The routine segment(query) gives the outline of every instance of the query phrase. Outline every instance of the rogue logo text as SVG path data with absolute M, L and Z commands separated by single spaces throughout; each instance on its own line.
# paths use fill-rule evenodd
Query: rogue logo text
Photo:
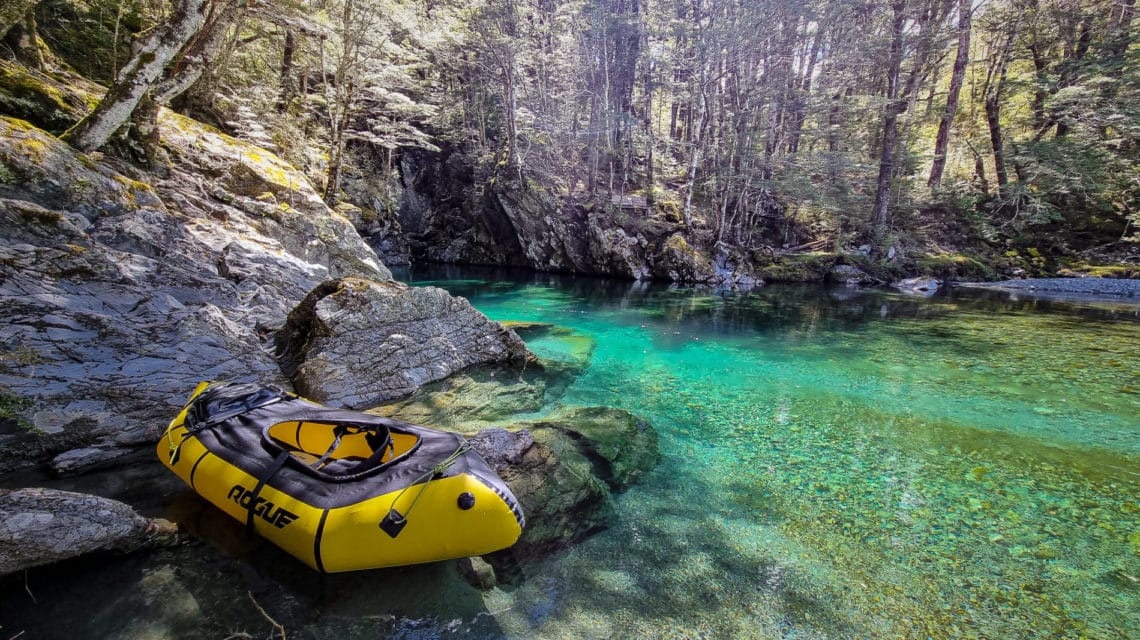
M 254 498 L 252 491 L 246 489 L 240 485 L 234 485 L 230 490 L 227 497 L 242 507 L 248 509 L 252 509 L 254 514 L 277 528 L 283 528 L 297 519 L 298 515 L 290 512 L 261 497 Z

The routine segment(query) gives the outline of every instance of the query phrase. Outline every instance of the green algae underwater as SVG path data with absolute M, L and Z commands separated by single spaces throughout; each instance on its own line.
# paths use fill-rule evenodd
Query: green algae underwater
M 279 637 L 282 624 L 290 638 L 598 638 L 916 638 L 1140 638 L 1140 305 L 1015 300 L 1003 293 L 953 291 L 926 298 L 886 291 L 771 286 L 744 293 L 502 271 L 443 268 L 403 274 L 413 284 L 445 287 L 496 320 L 554 324 L 553 329 L 521 331 L 532 351 L 577 373 L 517 394 L 509 384 L 492 392 L 494 403 L 441 391 L 427 397 L 477 409 L 477 428 L 532 419 L 576 405 L 609 405 L 646 417 L 660 434 L 662 462 L 615 501 L 617 520 L 579 545 L 524 564 L 514 580 L 482 593 L 459 578 L 452 562 L 325 576 L 315 574 L 193 495 L 146 451 L 135 464 L 73 479 L 19 478 L 9 481 L 83 491 L 121 499 L 146 513 L 175 519 L 196 533 L 179 544 L 118 557 L 91 557 L 0 579 L 0 637 L 182 638 Z M 492 371 L 468 375 L 478 386 L 496 378 Z
M 1005 294 L 957 291 L 924 299 L 893 292 L 771 286 L 741 293 L 541 276 L 458 279 L 462 271 L 417 278 L 465 297 L 493 319 L 553 323 L 594 341 L 590 365 L 559 402 L 619 406 L 647 418 L 660 432 L 664 462 L 638 486 L 618 497 L 619 523 L 533 571 L 537 577 L 511 592 L 491 592 L 488 603 L 506 634 L 515 637 L 914 638 L 1140 638 L 1140 306 L 1012 300 Z M 566 358 L 565 342 L 555 335 L 527 340 L 540 357 Z

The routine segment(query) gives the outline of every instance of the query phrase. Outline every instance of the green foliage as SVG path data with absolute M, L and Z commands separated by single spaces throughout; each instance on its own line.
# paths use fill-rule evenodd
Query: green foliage
M 0 387 L 0 422 L 14 422 L 20 427 L 30 431 L 34 430 L 34 426 L 25 416 L 26 410 L 32 406 L 32 402 L 25 398 L 7 394 Z
M 133 36 L 161 19 L 161 6 L 152 0 L 42 0 L 37 6 L 36 11 L 40 35 L 53 52 L 83 76 L 104 84 L 110 84 L 120 67 L 126 63 L 130 55 L 130 44 Z
M 893 3 L 867 3 L 860 0 L 724 3 L 700 10 L 670 2 L 548 1 L 294 0 L 255 10 L 229 36 L 226 53 L 177 108 L 282 155 L 320 185 L 340 167 L 341 187 L 330 191 L 369 209 L 398 200 L 400 155 L 410 149 L 443 150 L 452 175 L 464 175 L 461 200 L 476 202 L 490 190 L 529 189 L 572 201 L 608 203 L 614 194 L 653 193 L 652 222 L 677 225 L 692 217 L 694 238 L 749 249 L 820 242 L 839 251 L 873 238 L 915 255 L 952 256 L 972 246 L 1082 248 L 1140 234 L 1140 90 L 1135 21 L 1119 23 L 1123 5 L 1107 0 L 996 1 L 976 5 L 966 86 L 950 130 L 945 179 L 932 191 L 925 180 L 945 104 L 959 21 L 955 2 L 907 3 L 896 16 Z M 125 59 L 131 37 L 161 22 L 165 4 L 149 0 L 43 0 L 37 11 L 43 37 L 57 54 L 86 75 L 106 83 Z M 888 177 L 889 214 L 884 221 L 872 215 L 889 113 L 897 117 L 897 141 Z M 44 109 L 65 112 L 70 101 L 8 76 L 0 100 L 31 100 Z M 975 264 L 933 259 L 908 265 L 965 277 L 982 276 Z M 776 279 L 816 277 L 811 265 L 773 265 Z M 901 61 L 891 65 L 895 18 L 903 18 Z M 1008 182 L 999 188 L 993 139 L 1000 139 Z M 289 75 L 281 77 L 286 41 L 294 43 Z M 996 98 L 993 122 L 987 119 L 987 98 Z M 625 212 L 596 212 L 620 223 Z
M 993 268 L 972 257 L 964 255 L 945 255 L 922 255 L 917 260 L 917 273 L 928 275 L 947 281 L 983 281 L 995 279 L 997 275 Z

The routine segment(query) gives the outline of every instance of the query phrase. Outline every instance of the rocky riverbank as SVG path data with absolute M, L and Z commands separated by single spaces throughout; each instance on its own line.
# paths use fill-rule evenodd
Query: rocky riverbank
M 1109 300 L 1119 300 L 1140 301 L 1140 280 L 1129 279 L 1088 277 L 1086 278 L 1037 278 L 1017 280 L 1007 280 L 992 282 L 977 282 L 959 283 L 961 287 L 992 289 L 1050 297 L 1064 297 L 1099 298 Z
M 294 387 L 329 404 L 365 408 L 406 397 L 423 386 L 476 366 L 493 365 L 550 377 L 532 382 L 553 390 L 581 364 L 536 363 L 519 336 L 441 289 L 413 288 L 392 281 L 390 272 L 342 214 L 325 205 L 304 175 L 271 153 L 173 113 L 162 114 L 162 144 L 170 163 L 149 172 L 107 156 L 79 154 L 49 133 L 24 120 L 0 116 L 0 304 L 8 311 L 0 325 L 0 472 L 5 486 L 22 487 L 0 498 L 0 573 L 24 569 L 89 551 L 131 549 L 152 543 L 154 523 L 123 503 L 24 487 L 19 474 L 46 467 L 57 476 L 81 474 L 116 465 L 141 448 L 148 448 L 199 380 L 220 379 Z M 615 472 L 610 461 L 629 455 L 611 444 L 591 445 L 605 429 L 591 435 L 580 425 L 597 423 L 598 416 L 571 413 L 538 426 L 500 421 L 512 436 L 477 439 L 486 455 L 498 459 L 504 446 L 514 452 L 502 465 L 534 523 L 519 549 L 541 550 L 565 545 L 607 524 L 611 492 L 621 491 L 632 475 Z M 617 434 L 633 423 L 638 434 L 652 429 L 632 417 L 606 414 Z M 79 526 L 60 504 L 80 505 L 93 526 Z M 638 469 L 653 466 L 656 438 L 643 442 L 650 453 L 638 459 Z M 540 393 L 543 406 L 555 395 Z

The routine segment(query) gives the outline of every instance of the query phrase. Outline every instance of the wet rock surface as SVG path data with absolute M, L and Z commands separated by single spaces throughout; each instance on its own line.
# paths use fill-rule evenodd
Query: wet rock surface
M 941 284 L 938 280 L 931 278 L 909 278 L 890 283 L 891 287 L 907 293 L 925 294 L 928 295 L 932 294 L 938 290 Z
M 147 538 L 169 530 L 168 524 L 141 517 L 130 507 L 120 502 L 84 494 L 47 489 L 30 488 L 0 492 L 0 576 L 95 551 L 129 550 L 145 543 Z

